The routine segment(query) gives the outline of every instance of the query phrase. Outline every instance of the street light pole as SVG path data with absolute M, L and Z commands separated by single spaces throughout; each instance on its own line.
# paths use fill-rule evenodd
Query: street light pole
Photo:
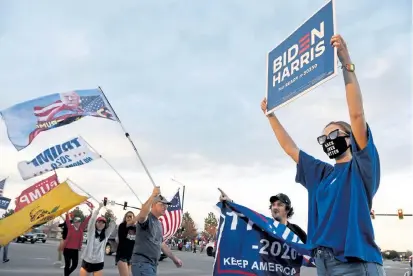
M 182 183 L 178 181 L 173 178 L 171 178 L 171 181 L 175 182 L 181 186 L 183 187 L 183 191 L 182 202 L 182 213 L 184 209 L 184 205 L 185 189 L 185 185 Z

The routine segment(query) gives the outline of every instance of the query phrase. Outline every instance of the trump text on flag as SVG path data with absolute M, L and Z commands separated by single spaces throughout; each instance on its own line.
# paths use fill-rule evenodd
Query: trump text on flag
M 82 162 L 82 160 L 77 161 L 75 164 L 69 164 L 73 162 L 69 154 L 64 154 L 78 148 L 82 146 L 80 145 L 79 138 L 75 138 L 62 144 L 58 144 L 44 151 L 35 157 L 31 162 L 35 166 L 37 167 L 44 164 L 49 162 L 52 170 L 56 169 L 59 167 L 68 163 L 69 165 L 66 167 L 71 167 L 81 165 L 83 165 L 83 161 L 85 164 L 93 160 L 89 157 L 85 158 Z
M 267 78 L 267 113 L 271 112 L 284 105 L 324 82 L 335 76 L 337 72 L 335 48 L 331 46 L 329 42 L 334 33 L 334 12 L 333 1 L 330 1 L 304 23 L 286 39 L 268 54 Z
M 257 213 L 243 206 L 228 202 L 225 206 L 221 204 L 221 211 L 220 222 L 218 230 L 218 237 L 216 259 L 214 265 L 214 275 L 220 275 L 245 274 L 250 273 L 257 276 L 264 275 L 296 275 L 300 272 L 300 268 L 303 264 L 303 260 L 304 256 L 297 251 L 296 245 L 303 244 L 296 235 L 277 221 Z M 235 249 L 234 244 L 239 244 Z
M 15 208 L 15 212 L 16 212 L 32 202 L 38 199 L 54 188 L 58 185 L 58 182 L 56 174 L 54 174 L 34 184 L 23 191 L 21 193 L 16 199 L 15 202 L 16 207 Z
M 19 162 L 18 167 L 20 173 L 23 179 L 26 179 L 43 174 L 63 167 L 67 168 L 84 165 L 96 159 L 100 158 L 100 156 L 89 149 L 86 142 L 80 137 L 76 137 L 65 142 L 57 144 L 45 150 L 39 154 L 29 162 L 25 161 Z

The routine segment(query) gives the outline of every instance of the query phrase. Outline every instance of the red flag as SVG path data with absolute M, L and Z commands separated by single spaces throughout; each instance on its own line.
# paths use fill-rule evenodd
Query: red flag
M 59 184 L 57 178 L 57 176 L 58 175 L 54 174 L 34 184 L 23 191 L 22 192 L 15 200 L 15 204 L 16 206 L 14 211 L 16 212 L 37 199 L 41 197 Z

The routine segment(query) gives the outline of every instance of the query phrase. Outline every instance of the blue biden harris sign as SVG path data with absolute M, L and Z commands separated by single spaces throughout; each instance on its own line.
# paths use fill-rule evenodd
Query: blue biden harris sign
M 267 61 L 267 113 L 270 113 L 325 82 L 337 75 L 337 58 L 336 49 L 330 45 L 330 39 L 335 33 L 335 23 L 334 0 L 328 2 L 286 39 L 268 54 Z

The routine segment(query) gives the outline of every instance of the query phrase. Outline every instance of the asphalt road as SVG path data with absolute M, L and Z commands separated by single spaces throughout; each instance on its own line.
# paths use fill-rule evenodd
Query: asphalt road
M 53 264 L 56 260 L 57 256 L 57 242 L 53 241 L 48 241 L 44 244 L 40 243 L 32 244 L 27 243 L 23 244 L 11 243 L 9 247 L 9 257 L 10 261 L 7 263 L 0 263 L 0 276 L 15 276 L 40 275 L 44 276 L 53 275 L 63 275 L 63 269 L 54 267 Z M 212 270 L 213 258 L 205 254 L 175 251 L 173 252 L 180 257 L 184 264 L 183 268 L 176 268 L 170 260 L 166 259 L 159 264 L 158 275 L 181 276 L 203 276 L 212 275 Z M 386 261 L 385 265 L 385 269 L 388 276 L 403 276 L 408 268 L 408 264 L 404 264 L 399 262 Z M 114 256 L 105 256 L 104 276 L 113 276 L 118 275 L 117 269 L 114 263 Z M 303 268 L 301 275 L 306 276 L 316 276 L 316 269 Z M 78 270 L 71 275 L 79 275 L 79 266 Z M 0 257 L 3 256 L 1 251 Z

